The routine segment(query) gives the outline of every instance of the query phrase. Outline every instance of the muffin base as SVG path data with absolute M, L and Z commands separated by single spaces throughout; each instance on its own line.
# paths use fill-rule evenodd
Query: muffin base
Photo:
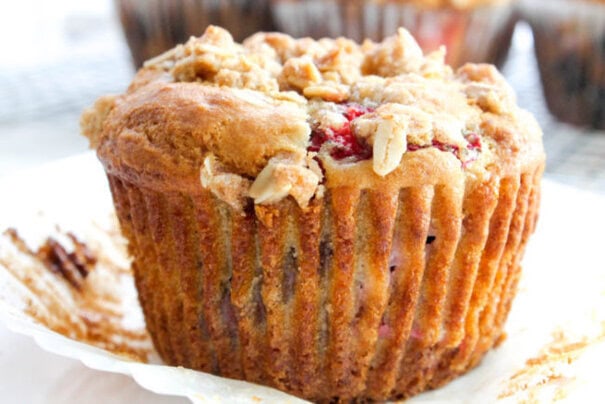
M 444 384 L 478 364 L 485 353 L 499 341 L 520 276 L 520 261 L 526 243 L 536 224 L 542 168 L 541 164 L 517 177 L 467 185 L 463 191 L 447 184 L 406 188 L 395 193 L 351 188 L 330 189 L 322 200 L 314 200 L 305 211 L 289 198 L 270 206 L 250 205 L 242 215 L 201 188 L 198 194 L 167 192 L 142 188 L 109 173 L 109 180 L 118 216 L 132 255 L 136 283 L 148 328 L 159 353 L 167 363 L 268 385 L 314 401 L 380 400 L 404 398 Z

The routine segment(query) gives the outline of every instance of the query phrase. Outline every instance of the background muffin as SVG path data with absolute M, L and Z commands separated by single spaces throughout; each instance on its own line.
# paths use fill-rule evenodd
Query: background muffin
M 557 1 L 528 1 L 523 4 L 523 12 L 532 27 L 535 43 L 535 47 L 544 93 L 549 110 L 562 121 L 583 126 L 605 129 L 605 3 L 601 0 L 561 0 Z
M 283 34 L 256 34 L 239 45 L 223 30 L 212 26 L 204 34 L 144 64 L 125 95 L 101 98 L 82 118 L 82 128 L 106 169 L 121 227 L 129 242 L 135 277 L 148 328 L 158 351 L 165 362 L 264 384 L 313 400 L 403 398 L 442 384 L 473 367 L 499 339 L 520 277 L 520 258 L 536 221 L 544 158 L 540 130 L 532 116 L 516 107 L 513 93 L 492 65 L 467 65 L 455 72 L 443 62 L 443 51 L 425 55 L 405 29 L 379 43 L 358 44 L 347 39 L 297 40 Z
M 295 37 L 310 36 L 314 38 L 344 36 L 359 41 L 368 38 L 379 41 L 392 34 L 401 26 L 409 30 L 425 51 L 434 51 L 444 44 L 447 48 L 447 63 L 456 67 L 460 66 L 466 62 L 485 62 L 499 65 L 503 62 L 508 51 L 516 18 L 516 14 L 511 1 L 505 0 L 397 0 L 388 1 L 366 0 L 312 0 L 308 1 L 288 0 L 271 0 L 272 12 L 278 29 Z
M 144 61 L 188 40 L 190 36 L 197 36 L 202 34 L 208 25 L 213 24 L 219 25 L 229 30 L 236 39 L 240 41 L 255 32 L 272 30 L 273 26 L 267 0 L 128 0 L 115 0 L 124 32 L 136 67 L 140 67 Z

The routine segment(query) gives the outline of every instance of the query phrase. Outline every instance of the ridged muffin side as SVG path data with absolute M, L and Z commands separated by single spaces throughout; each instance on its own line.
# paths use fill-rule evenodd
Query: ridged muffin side
M 537 164 L 518 176 L 467 184 L 464 188 L 443 184 L 409 187 L 393 192 L 348 187 L 329 190 L 324 197 L 303 210 L 291 198 L 270 206 L 248 206 L 243 216 L 206 190 L 196 194 L 152 190 L 110 175 L 110 183 L 120 222 L 130 242 L 136 280 L 148 327 L 162 358 L 168 363 L 265 384 L 313 400 L 368 398 L 381 400 L 405 397 L 443 384 L 477 364 L 485 352 L 497 344 L 516 289 L 524 247 L 536 221 L 542 164 Z

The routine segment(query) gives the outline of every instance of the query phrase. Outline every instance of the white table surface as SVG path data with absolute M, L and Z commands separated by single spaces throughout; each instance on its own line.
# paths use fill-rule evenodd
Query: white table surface
M 95 403 L 136 404 L 141 403 L 166 404 L 187 403 L 188 399 L 157 395 L 138 386 L 130 377 L 118 374 L 97 371 L 88 368 L 78 361 L 49 353 L 43 350 L 29 337 L 14 333 L 0 323 L 0 402 L 8 404 L 26 403 L 31 404 L 43 403 L 48 404 Z

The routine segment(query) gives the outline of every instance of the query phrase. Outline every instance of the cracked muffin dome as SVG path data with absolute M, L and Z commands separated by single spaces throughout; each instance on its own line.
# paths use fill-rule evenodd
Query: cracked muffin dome
M 321 194 L 323 187 L 346 185 L 402 187 L 416 175 L 446 176 L 475 175 L 504 175 L 518 164 L 540 157 L 540 130 L 531 116 L 516 106 L 513 92 L 493 66 L 468 64 L 454 72 L 443 61 L 445 50 L 425 55 L 405 29 L 379 43 L 367 41 L 360 45 L 346 39 L 295 39 L 279 33 L 258 33 L 240 45 L 234 42 L 228 32 L 218 27 L 209 27 L 201 38 L 195 38 L 145 63 L 125 95 L 101 98 L 82 118 L 82 129 L 110 170 L 123 170 L 145 181 L 153 182 L 164 177 L 165 173 L 180 173 L 173 180 L 175 186 L 185 181 L 191 187 L 203 186 L 233 206 L 241 208 L 245 199 L 251 197 L 258 203 L 273 203 L 290 194 L 302 206 Z
M 477 365 L 486 352 L 502 340 L 503 327 L 519 282 L 522 253 L 536 224 L 544 159 L 540 129 L 531 115 L 517 107 L 513 92 L 493 66 L 468 64 L 454 71 L 444 63 L 444 49 L 424 55 L 411 35 L 403 29 L 381 42 L 356 43 L 347 39 L 295 39 L 280 33 L 258 33 L 238 45 L 224 29 L 210 26 L 204 35 L 146 62 L 124 95 L 101 97 L 81 118 L 82 129 L 105 168 L 122 231 L 128 242 L 139 300 L 156 350 L 166 363 L 271 386 L 303 398 L 323 402 L 401 399 L 443 384 Z

